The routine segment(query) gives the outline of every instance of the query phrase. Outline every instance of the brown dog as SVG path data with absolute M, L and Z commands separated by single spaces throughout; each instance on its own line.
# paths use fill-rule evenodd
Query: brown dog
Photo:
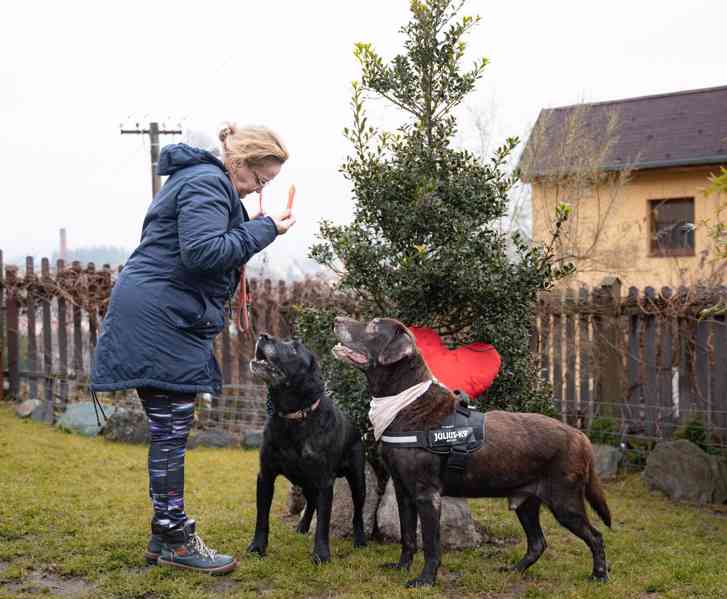
M 584 497 L 609 528 L 611 517 L 601 485 L 593 466 L 593 451 L 589 439 L 581 432 L 554 419 L 540 414 L 491 411 L 486 414 L 485 443 L 471 455 L 458 488 L 450 488 L 444 477 L 448 457 L 417 447 L 383 446 L 383 457 L 394 483 L 401 521 L 402 549 L 399 562 L 386 567 L 409 570 L 416 548 L 417 515 L 421 518 L 425 561 L 423 572 L 406 586 L 433 586 L 441 559 L 439 528 L 441 495 L 455 495 L 469 497 L 508 497 L 526 533 L 527 553 L 512 569 L 522 572 L 538 560 L 547 545 L 539 521 L 540 505 L 544 503 L 562 525 L 584 541 L 593 553 L 593 579 L 606 581 L 608 575 L 602 534 L 590 524 L 586 511 Z M 335 333 L 340 343 L 332 350 L 337 358 L 362 370 L 367 377 L 369 393 L 373 398 L 394 396 L 433 377 L 416 347 L 413 336 L 404 325 L 393 319 L 380 318 L 364 323 L 345 318 L 336 318 Z M 385 431 L 390 434 L 434 429 L 454 410 L 456 398 L 447 388 L 433 383 L 426 392 L 400 412 Z

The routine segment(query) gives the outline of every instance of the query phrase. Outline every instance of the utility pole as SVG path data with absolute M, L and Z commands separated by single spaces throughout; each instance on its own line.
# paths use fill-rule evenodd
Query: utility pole
M 150 122 L 148 129 L 140 129 L 137 123 L 137 129 L 121 129 L 121 134 L 136 134 L 149 135 L 150 139 L 152 185 L 153 196 L 156 196 L 161 186 L 161 179 L 157 172 L 160 148 L 159 147 L 159 135 L 181 135 L 182 129 L 159 129 L 159 122 Z
M 67 257 L 67 234 L 65 228 L 60 228 L 60 233 L 59 259 L 66 261 Z

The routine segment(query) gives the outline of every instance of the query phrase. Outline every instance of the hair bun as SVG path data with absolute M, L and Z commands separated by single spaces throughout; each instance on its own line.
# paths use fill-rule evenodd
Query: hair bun
M 227 125 L 221 129 L 218 135 L 219 139 L 222 143 L 224 143 L 228 137 L 234 133 L 234 131 L 233 126 L 229 125 Z

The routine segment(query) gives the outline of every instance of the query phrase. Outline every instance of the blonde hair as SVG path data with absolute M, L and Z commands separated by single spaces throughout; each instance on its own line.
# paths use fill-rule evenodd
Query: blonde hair
M 229 161 L 236 167 L 246 164 L 254 167 L 267 160 L 273 160 L 281 164 L 285 162 L 289 157 L 287 149 L 278 135 L 266 127 L 240 127 L 233 123 L 228 123 L 220 131 L 218 136 L 223 148 L 225 161 Z

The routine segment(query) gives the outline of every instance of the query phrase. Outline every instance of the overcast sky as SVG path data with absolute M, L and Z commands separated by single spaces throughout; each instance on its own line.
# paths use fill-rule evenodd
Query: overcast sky
M 151 193 L 148 138 L 119 134 L 120 126 L 157 120 L 172 124 L 183 122 L 214 129 L 221 120 L 268 125 L 283 135 L 292 157 L 264 196 L 269 211 L 284 207 L 288 184 L 297 184 L 296 226 L 269 248 L 276 261 L 304 255 L 323 217 L 342 223 L 351 215 L 352 199 L 338 167 L 350 149 L 341 132 L 350 122 L 350 84 L 359 74 L 352 52 L 355 41 L 368 41 L 387 59 L 402 48 L 398 28 L 409 19 L 408 0 L 390 0 L 175 2 L 38 2 L 26 0 L 5 5 L 0 31 L 0 157 L 2 161 L 2 187 L 0 194 L 0 246 L 6 256 L 49 255 L 58 247 L 58 228 L 67 227 L 70 247 L 95 244 L 135 247 Z M 469 0 L 464 13 L 480 15 L 483 20 L 469 40 L 470 59 L 485 55 L 492 61 L 478 89 L 462 112 L 464 140 L 473 139 L 470 111 L 482 113 L 495 122 L 493 134 L 498 141 L 508 135 L 525 135 L 541 108 L 727 84 L 727 56 L 724 33 L 727 11 L 726 0 L 502 1 Z M 396 124 L 397 113 L 378 102 L 370 107 L 371 116 Z

